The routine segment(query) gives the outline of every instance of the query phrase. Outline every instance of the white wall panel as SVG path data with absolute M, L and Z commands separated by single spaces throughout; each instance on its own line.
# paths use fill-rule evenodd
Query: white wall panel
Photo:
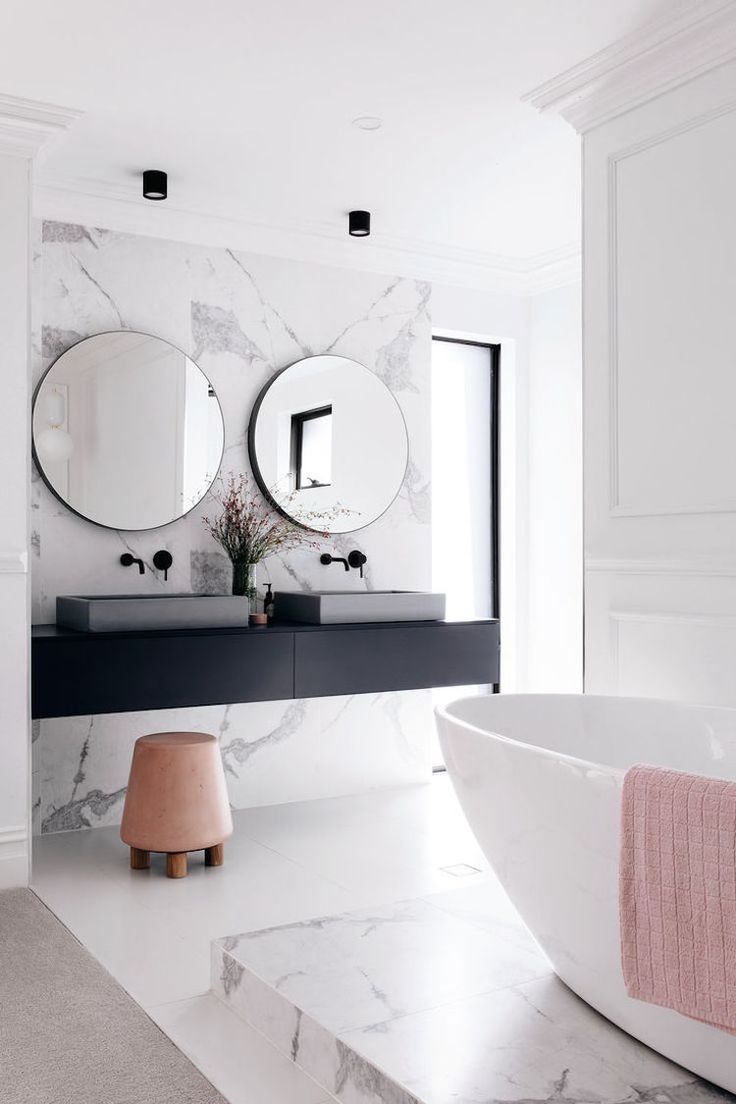
M 682 701 L 705 701 L 714 705 L 734 705 L 733 673 L 736 668 L 736 617 L 662 613 L 636 613 L 629 611 L 614 611 L 610 613 L 617 678 L 616 690 L 618 694 Z
M 736 407 L 733 308 L 736 297 L 736 220 L 732 217 L 736 180 L 736 112 L 730 110 L 653 139 L 613 158 L 611 165 L 611 277 L 613 297 L 611 367 L 613 511 L 619 515 L 707 512 L 736 509 L 736 438 L 733 412 Z
M 734 333 L 736 230 L 733 202 L 736 187 L 736 65 L 724 65 L 588 132 L 584 139 L 584 234 L 585 550 L 586 690 L 736 705 L 736 487 L 736 359 Z

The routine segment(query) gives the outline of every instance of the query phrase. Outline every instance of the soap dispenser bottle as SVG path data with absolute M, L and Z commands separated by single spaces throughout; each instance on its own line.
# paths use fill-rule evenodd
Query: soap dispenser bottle
M 273 621 L 274 613 L 274 598 L 270 582 L 268 582 L 266 594 L 264 600 L 264 612 L 269 623 Z

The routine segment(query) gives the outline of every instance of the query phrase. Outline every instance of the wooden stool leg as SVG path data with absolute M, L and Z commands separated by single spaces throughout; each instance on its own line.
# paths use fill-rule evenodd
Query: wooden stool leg
M 150 869 L 150 852 L 134 847 L 130 847 L 130 863 L 131 869 L 138 870 Z
M 166 875 L 170 878 L 181 878 L 187 876 L 188 871 L 187 862 L 187 852 L 179 853 L 167 853 L 166 858 Z
M 224 861 L 224 843 L 220 843 L 212 846 L 212 847 L 205 849 L 205 866 L 221 866 Z

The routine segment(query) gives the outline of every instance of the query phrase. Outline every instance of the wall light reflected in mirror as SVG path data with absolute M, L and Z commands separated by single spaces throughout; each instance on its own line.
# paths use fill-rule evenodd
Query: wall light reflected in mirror
M 66 420 L 66 397 L 59 387 L 54 387 L 44 399 L 45 413 L 45 419 L 49 425 L 36 438 L 35 442 L 37 452 L 41 460 L 47 463 L 65 463 L 70 459 L 74 451 L 74 440 L 64 427 Z

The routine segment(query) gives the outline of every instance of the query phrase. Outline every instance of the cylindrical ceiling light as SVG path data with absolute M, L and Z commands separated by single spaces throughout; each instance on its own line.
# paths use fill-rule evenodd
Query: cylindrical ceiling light
M 147 199 L 156 201 L 165 200 L 167 197 L 167 176 L 166 172 L 159 170 L 147 170 L 143 172 L 143 196 Z
M 349 211 L 349 235 L 356 236 L 362 237 L 370 235 L 370 212 L 361 210 Z

